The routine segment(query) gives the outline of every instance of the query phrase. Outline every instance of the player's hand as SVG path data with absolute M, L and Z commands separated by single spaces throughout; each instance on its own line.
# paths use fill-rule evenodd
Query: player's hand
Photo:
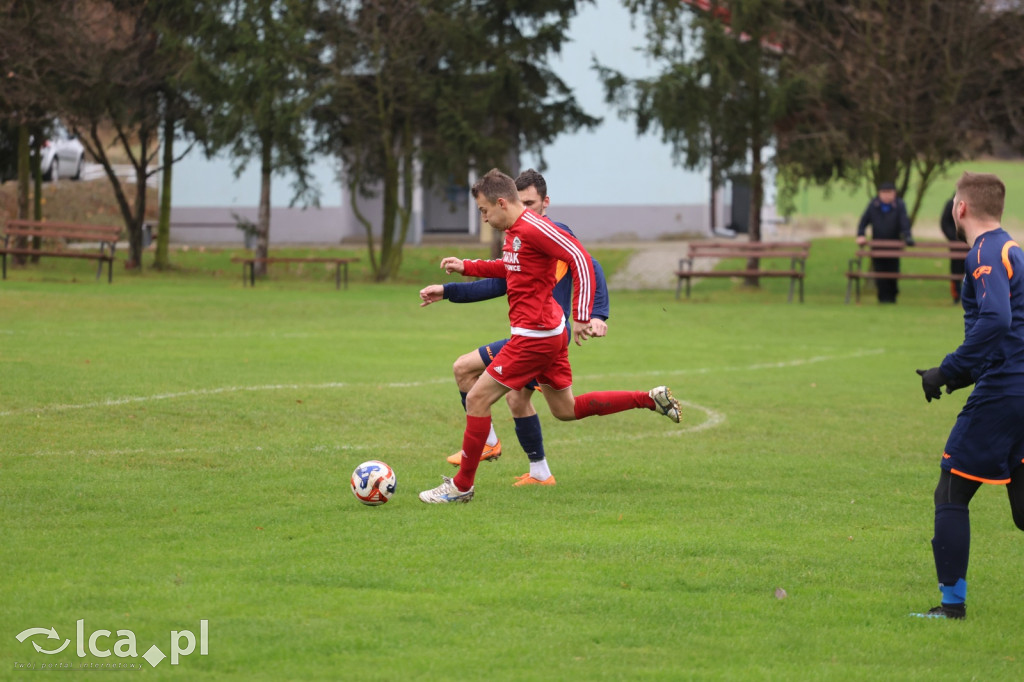
M 446 257 L 441 262 L 440 268 L 445 270 L 447 274 L 456 273 L 463 274 L 465 270 L 463 260 L 456 257 Z
M 598 318 L 592 318 L 590 322 L 592 330 L 592 337 L 602 337 L 606 336 L 608 327 L 606 322 Z
M 946 395 L 950 394 L 956 390 L 968 387 L 974 383 L 970 378 L 954 378 L 946 381 Z
M 858 246 L 862 246 L 866 244 L 867 240 L 866 236 L 861 235 L 856 237 L 856 242 Z
M 421 299 L 420 307 L 424 307 L 432 303 L 443 300 L 443 285 L 436 285 L 430 285 L 420 290 L 419 295 Z
M 582 341 L 594 336 L 594 331 L 591 325 L 592 321 L 584 322 L 579 322 L 574 319 L 572 324 L 573 334 L 573 339 L 577 345 L 582 346 Z
M 922 387 L 927 401 L 929 402 L 933 399 L 937 400 L 941 398 L 941 387 L 946 384 L 946 379 L 938 367 L 935 367 L 927 370 L 918 369 L 917 372 L 922 378 Z

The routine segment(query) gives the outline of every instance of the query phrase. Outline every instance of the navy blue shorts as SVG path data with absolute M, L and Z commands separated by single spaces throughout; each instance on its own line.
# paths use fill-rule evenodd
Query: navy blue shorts
M 972 392 L 959 415 L 946 443 L 941 466 L 952 473 L 969 479 L 992 484 L 1004 484 L 1009 483 L 1012 471 L 1024 462 L 1024 396 L 978 395 Z
M 509 339 L 504 339 L 479 347 L 478 350 L 479 354 L 486 368 L 490 365 L 494 358 L 504 347 L 508 343 Z M 538 384 L 536 380 L 532 379 L 527 383 L 526 388 L 537 390 Z

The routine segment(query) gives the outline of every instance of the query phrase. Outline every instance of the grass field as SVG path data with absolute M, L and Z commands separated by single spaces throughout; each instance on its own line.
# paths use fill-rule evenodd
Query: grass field
M 249 290 L 223 252 L 176 254 L 178 270 L 168 274 L 115 274 L 114 285 L 94 282 L 88 265 L 55 260 L 0 282 L 0 624 L 0 679 L 28 679 L 41 665 L 135 664 L 153 679 L 223 680 L 1020 680 L 1024 674 L 1018 631 L 1024 590 L 1016 570 L 1024 561 L 1024 542 L 1011 522 L 1004 491 L 985 488 L 974 501 L 969 619 L 957 624 L 909 617 L 938 602 L 930 549 L 932 502 L 942 445 L 965 393 L 925 404 L 914 368 L 933 366 L 961 340 L 961 318 L 942 284 L 907 282 L 898 306 L 842 305 L 849 240 L 815 242 L 808 266 L 808 303 L 785 305 L 784 281 L 751 292 L 726 281 L 700 282 L 691 302 L 675 302 L 672 292 L 613 292 L 610 335 L 572 350 L 576 391 L 670 385 L 685 402 L 684 425 L 641 411 L 567 424 L 553 421 L 538 399 L 556 488 L 516 489 L 510 483 L 527 469 L 504 405 L 494 411 L 506 455 L 481 467 L 472 504 L 427 507 L 415 495 L 452 471 L 443 458 L 459 447 L 464 420 L 449 369 L 454 357 L 507 332 L 504 302 L 418 308 L 417 288 L 436 280 L 435 252 L 415 250 L 407 256 L 407 283 L 379 286 L 356 277 L 349 291 L 335 292 L 328 273 L 283 272 Z M 398 473 L 398 494 L 383 508 L 362 507 L 349 493 L 347 479 L 358 462 L 384 458 Z M 207 649 L 153 667 L 140 657 L 151 647 L 187 649 L 186 629 L 197 637 L 207 620 Z M 74 634 L 78 620 L 97 649 L 126 652 L 131 631 L 139 658 L 98 657 Z M 16 638 L 24 629 L 53 627 L 60 636 Z

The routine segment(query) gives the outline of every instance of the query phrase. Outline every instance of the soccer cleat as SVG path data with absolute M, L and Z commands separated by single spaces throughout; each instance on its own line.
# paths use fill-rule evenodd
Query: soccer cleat
M 474 497 L 474 486 L 467 491 L 460 491 L 454 483 L 452 478 L 442 476 L 443 481 L 441 485 L 433 489 L 420 492 L 419 497 L 422 502 L 427 503 L 435 504 L 456 502 L 467 503 Z
M 911 615 L 918 617 L 942 619 L 955 619 L 962 620 L 966 618 L 966 608 L 965 604 L 941 604 L 924 613 L 916 613 Z
M 679 401 L 673 397 L 670 389 L 666 386 L 660 386 L 650 390 L 649 395 L 656 405 L 656 410 L 678 424 L 681 420 L 681 407 Z
M 493 445 L 485 445 L 481 457 L 481 461 L 486 461 L 495 462 L 501 455 L 502 451 L 500 439 Z M 447 458 L 447 461 L 454 466 L 460 466 L 462 457 L 464 453 L 460 450 Z
M 512 484 L 515 487 L 533 485 L 552 486 L 556 485 L 556 481 L 553 475 L 544 480 L 539 480 L 534 478 L 528 473 L 516 477 L 516 482 Z

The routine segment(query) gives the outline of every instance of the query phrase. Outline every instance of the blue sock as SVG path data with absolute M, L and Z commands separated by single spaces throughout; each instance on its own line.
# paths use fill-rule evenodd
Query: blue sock
M 464 392 L 460 391 L 461 401 L 465 412 L 466 408 L 467 392 Z
M 530 461 L 540 461 L 545 459 L 545 455 L 540 421 L 538 415 L 534 415 L 530 417 L 518 418 L 514 418 L 516 435 L 524 451 L 527 455 Z
M 965 579 L 962 578 L 957 581 L 955 585 L 950 586 L 940 584 L 939 588 L 942 593 L 942 604 L 964 604 L 966 599 L 967 589 L 967 584 Z

